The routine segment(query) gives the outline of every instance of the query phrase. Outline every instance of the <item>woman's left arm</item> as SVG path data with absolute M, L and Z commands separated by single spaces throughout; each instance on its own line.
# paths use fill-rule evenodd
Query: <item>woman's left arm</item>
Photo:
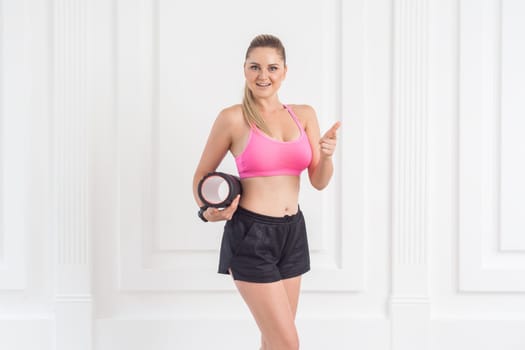
M 320 130 L 316 114 L 313 108 L 309 106 L 304 106 L 304 114 L 305 130 L 308 136 L 312 150 L 312 160 L 308 169 L 310 182 L 315 189 L 322 190 L 327 186 L 333 174 L 333 168 L 332 155 L 334 154 L 337 142 L 337 131 L 342 123 L 336 122 L 321 138 L 320 134 Z

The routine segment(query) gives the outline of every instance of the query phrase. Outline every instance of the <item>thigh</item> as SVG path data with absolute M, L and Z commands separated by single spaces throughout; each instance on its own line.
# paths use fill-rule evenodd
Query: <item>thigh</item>
M 280 281 L 269 283 L 255 283 L 235 280 L 236 286 L 249 308 L 256 321 L 264 339 L 271 344 L 272 347 L 281 348 L 287 348 L 288 344 L 295 344 L 299 342 L 294 320 L 294 314 L 290 304 L 289 297 L 284 282 Z
M 296 315 L 298 304 L 300 292 L 301 280 L 301 276 L 291 278 L 282 280 L 284 287 L 286 291 L 294 319 Z

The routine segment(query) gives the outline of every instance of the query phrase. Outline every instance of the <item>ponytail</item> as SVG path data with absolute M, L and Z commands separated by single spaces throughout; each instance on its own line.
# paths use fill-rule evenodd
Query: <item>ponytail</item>
M 242 109 L 244 117 L 246 121 L 251 127 L 255 126 L 266 134 L 272 136 L 270 131 L 259 112 L 257 107 L 252 93 L 246 84 L 244 90 L 244 95 L 242 103 Z

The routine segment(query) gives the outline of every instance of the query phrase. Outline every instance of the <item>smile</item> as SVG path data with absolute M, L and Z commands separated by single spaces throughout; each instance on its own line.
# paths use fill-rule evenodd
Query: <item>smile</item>
M 271 86 L 271 83 L 256 83 L 257 86 L 262 87 L 267 87 Z

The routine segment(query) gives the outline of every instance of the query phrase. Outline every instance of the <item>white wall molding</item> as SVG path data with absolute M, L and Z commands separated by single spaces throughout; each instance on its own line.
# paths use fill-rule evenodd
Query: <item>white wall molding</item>
M 53 215 L 52 230 L 55 240 L 55 268 L 56 272 L 55 291 L 55 311 L 56 323 L 55 340 L 56 350 L 67 350 L 72 349 L 87 350 L 92 349 L 92 309 L 90 241 L 89 229 L 88 166 L 88 122 L 90 106 L 89 95 L 89 44 L 88 40 L 89 0 L 53 0 L 51 10 L 53 21 L 52 34 L 52 154 L 52 175 Z
M 464 0 L 461 2 L 460 35 L 461 41 L 459 86 L 460 90 L 459 133 L 459 236 L 459 254 L 460 264 L 459 285 L 460 291 L 487 292 L 525 292 L 525 253 L 520 247 L 522 232 L 514 230 L 525 226 L 516 221 L 513 225 L 509 225 L 510 213 L 521 208 L 518 202 L 524 199 L 518 195 L 522 188 L 522 178 L 504 177 L 508 174 L 518 174 L 523 171 L 521 162 L 508 158 L 510 154 L 515 154 L 514 149 L 523 149 L 523 144 L 508 148 L 509 144 L 503 139 L 502 130 L 502 123 L 509 120 L 512 116 L 502 114 L 502 98 L 508 97 L 509 91 L 501 88 L 505 87 L 502 74 L 502 60 L 505 54 L 502 50 L 502 32 L 503 21 L 501 0 L 489 0 L 481 1 Z M 502 194 L 509 197 L 516 196 L 513 207 L 506 207 L 505 216 L 501 216 L 503 204 L 512 203 L 513 198 L 506 198 L 506 203 L 502 199 Z M 514 106 L 513 111 L 517 111 L 519 106 Z M 505 69 L 512 69 L 509 63 Z M 514 128 L 520 130 L 519 124 Z
M 428 87 L 427 82 L 428 62 L 427 58 L 428 22 L 428 0 L 396 0 L 393 6 L 393 79 L 392 91 L 393 105 L 392 138 L 392 296 L 390 302 L 390 308 L 392 319 L 392 334 L 391 345 L 393 350 L 427 349 L 430 311 L 430 302 L 428 298 L 427 231 L 427 125 L 428 121 L 427 102 Z

